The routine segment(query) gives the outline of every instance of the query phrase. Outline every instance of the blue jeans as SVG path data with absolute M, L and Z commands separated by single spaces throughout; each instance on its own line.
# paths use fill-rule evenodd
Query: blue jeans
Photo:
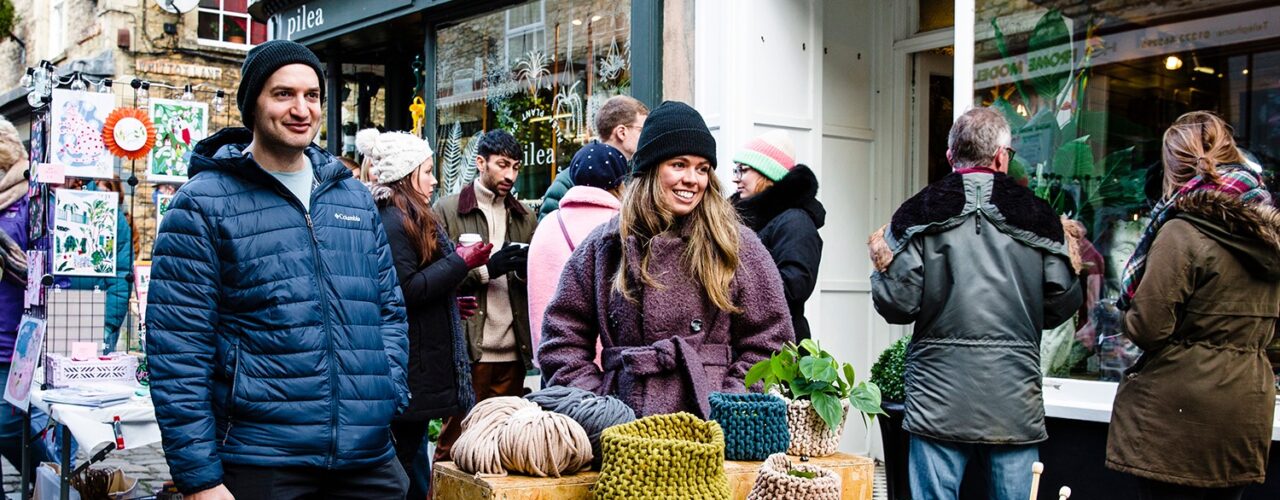
M 0 397 L 0 454 L 14 466 L 20 468 L 22 464 L 22 428 L 25 415 Z M 32 471 L 42 461 L 57 461 L 55 450 L 51 449 L 44 438 L 34 441 L 32 448 Z M 48 416 L 41 411 L 32 407 L 31 434 L 32 438 L 46 426 L 48 421 Z M 7 381 L 10 363 L 0 363 L 0 381 Z
M 910 470 L 909 479 L 911 496 L 916 499 L 945 500 L 958 498 L 961 484 L 967 464 L 971 459 L 978 460 L 983 469 L 987 470 L 990 496 L 994 500 L 1022 500 L 1030 496 L 1033 463 L 1038 460 L 1038 445 L 1002 445 L 962 443 L 943 441 L 912 434 L 910 438 L 909 465 Z

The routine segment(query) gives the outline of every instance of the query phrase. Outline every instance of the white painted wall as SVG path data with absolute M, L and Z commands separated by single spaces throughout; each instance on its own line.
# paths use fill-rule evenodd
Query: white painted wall
M 811 166 L 821 183 L 819 197 L 828 211 L 827 225 L 820 231 L 825 242 L 818 289 L 805 308 L 816 338 L 840 359 L 853 363 L 861 379 L 866 377 L 879 352 L 905 331 L 885 324 L 874 311 L 870 298 L 870 265 L 865 248 L 866 236 L 886 221 L 895 206 L 907 197 L 911 177 L 907 175 L 907 68 L 905 55 L 894 52 L 894 38 L 907 14 L 893 3 L 868 0 L 697 0 L 695 15 L 695 103 L 717 139 L 720 180 L 731 190 L 732 154 L 753 136 L 774 129 L 785 130 L 796 144 L 798 162 Z M 868 435 L 859 418 L 848 422 L 842 450 L 879 455 L 879 432 Z

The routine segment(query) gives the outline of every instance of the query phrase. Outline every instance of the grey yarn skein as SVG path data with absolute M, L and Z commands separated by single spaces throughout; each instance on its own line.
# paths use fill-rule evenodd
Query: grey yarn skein
M 591 444 L 593 456 L 593 466 L 598 468 L 602 460 L 601 447 L 601 434 L 606 428 L 636 420 L 635 412 L 622 401 L 611 396 L 599 396 L 589 391 L 569 386 L 551 386 L 524 396 L 528 400 L 537 404 L 546 410 L 566 415 L 581 425 L 587 433 Z

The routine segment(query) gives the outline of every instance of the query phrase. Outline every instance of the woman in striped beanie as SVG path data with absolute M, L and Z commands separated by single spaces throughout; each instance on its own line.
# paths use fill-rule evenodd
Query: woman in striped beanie
M 823 242 L 817 230 L 824 225 L 826 210 L 817 199 L 818 181 L 815 175 L 807 166 L 796 164 L 793 144 L 785 132 L 779 130 L 766 133 L 750 141 L 734 157 L 734 182 L 739 186 L 731 200 L 745 224 L 754 230 L 771 255 L 781 275 L 797 341 L 811 337 L 810 329 L 804 314 L 804 304 L 815 289 L 821 257 Z

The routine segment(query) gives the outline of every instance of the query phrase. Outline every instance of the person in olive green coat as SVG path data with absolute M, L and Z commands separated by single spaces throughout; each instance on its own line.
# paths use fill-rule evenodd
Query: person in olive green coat
M 1210 113 L 1196 112 L 1180 117 L 1164 136 L 1165 198 L 1152 212 L 1152 222 L 1127 266 L 1119 306 L 1127 311 L 1124 318 L 1125 334 L 1145 352 L 1120 383 L 1109 429 L 1106 466 L 1139 477 L 1141 498 L 1240 498 L 1245 485 L 1264 482 L 1273 424 L 1275 381 L 1265 350 L 1274 333 L 1280 310 L 1280 217 L 1257 173 L 1240 164 L 1228 127 Z

